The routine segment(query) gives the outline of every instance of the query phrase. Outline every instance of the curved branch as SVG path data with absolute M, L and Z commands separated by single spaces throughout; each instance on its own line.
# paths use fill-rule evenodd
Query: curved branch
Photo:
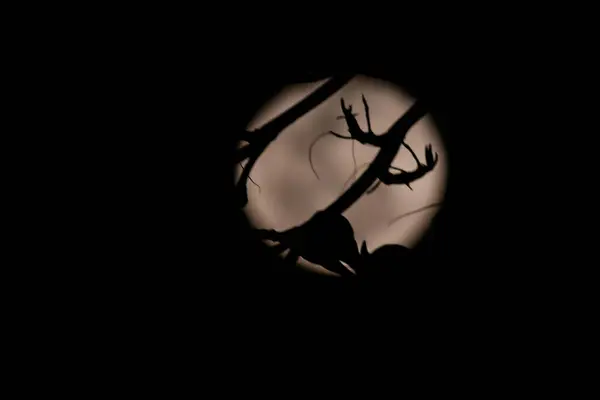
M 427 145 L 425 150 L 426 156 L 426 164 L 422 164 L 417 157 L 418 166 L 416 170 L 407 172 L 394 167 L 393 168 L 402 171 L 396 175 L 388 170 L 381 171 L 379 178 L 382 182 L 388 185 L 395 184 L 402 184 L 409 186 L 409 184 L 422 177 L 432 170 L 438 162 L 438 157 L 437 153 L 434 154 L 432 150 L 431 145 Z
M 408 150 L 416 161 L 419 166 L 420 164 L 420 162 L 416 154 L 410 146 L 405 142 L 403 142 L 404 147 Z
M 352 137 L 349 137 L 343 136 L 332 131 L 328 131 L 321 134 L 315 138 L 309 147 L 309 163 L 313 172 L 316 177 L 320 180 L 320 179 L 314 167 L 314 165 L 312 161 L 312 151 L 314 146 L 317 142 L 319 140 L 329 134 L 331 134 L 335 136 L 336 137 L 344 139 L 352 139 Z
M 261 192 L 261 188 L 252 178 L 248 173 L 248 178 L 257 188 L 258 186 L 259 193 Z M 244 166 L 240 163 L 239 164 L 240 168 L 243 170 L 245 170 Z
M 242 172 L 238 181 L 235 188 L 235 191 L 239 207 L 243 207 L 248 203 L 247 183 L 249 176 L 251 170 L 255 164 L 259 156 L 250 157 L 250 158 Z

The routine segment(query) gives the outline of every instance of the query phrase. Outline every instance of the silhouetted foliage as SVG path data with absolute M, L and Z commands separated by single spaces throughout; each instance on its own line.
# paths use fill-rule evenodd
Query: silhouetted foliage
M 257 230 L 262 238 L 277 241 L 294 250 L 287 257 L 292 262 L 296 262 L 299 256 L 313 263 L 323 266 L 331 271 L 344 275 L 352 274 L 341 262 L 351 265 L 358 264 L 360 257 L 356 243 L 353 229 L 349 221 L 343 215 L 320 212 L 316 213 L 306 223 L 282 233 L 272 230 Z M 281 248 L 276 249 L 280 252 Z
M 262 229 L 255 230 L 260 238 L 278 242 L 271 250 L 279 254 L 289 249 L 285 259 L 285 264 L 294 265 L 300 257 L 325 268 L 342 276 L 368 276 L 390 268 L 398 267 L 408 259 L 411 250 L 401 245 L 384 245 L 370 253 L 364 241 L 359 252 L 352 226 L 342 213 L 363 196 L 372 193 L 381 185 L 405 185 L 412 190 L 410 184 L 421 178 L 434 169 L 439 158 L 430 145 L 425 146 L 425 163 L 421 162 L 415 152 L 404 142 L 409 129 L 427 113 L 427 107 L 418 99 L 402 117 L 397 120 L 387 132 L 379 135 L 372 132 L 368 102 L 363 94 L 362 98 L 367 124 L 367 132 L 360 128 L 351 104 L 346 106 L 344 99 L 340 99 L 342 113 L 347 125 L 349 137 L 330 131 L 318 136 L 309 148 L 309 162 L 312 168 L 312 148 L 319 139 L 327 135 L 346 140 L 350 140 L 379 148 L 377 155 L 368 165 L 366 169 L 342 195 L 325 209 L 318 211 L 305 223 L 282 232 Z M 240 206 L 244 207 L 248 201 L 246 189 L 250 171 L 268 144 L 277 138 L 278 134 L 298 118 L 328 98 L 350 81 L 353 76 L 340 76 L 331 79 L 300 102 L 262 127 L 252 132 L 243 132 L 239 139 L 249 143 L 239 151 L 236 163 L 248 159 L 237 185 Z M 410 172 L 394 167 L 392 163 L 403 146 L 408 150 L 416 162 L 416 168 Z M 354 179 L 358 173 L 355 161 L 355 170 L 350 180 Z
M 409 259 L 411 254 L 411 250 L 404 246 L 395 244 L 384 245 L 371 252 L 370 254 L 364 241 L 361 247 L 361 255 L 360 262 L 356 268 L 357 272 L 361 274 L 362 277 L 381 276 L 387 273 L 392 269 L 410 265 Z

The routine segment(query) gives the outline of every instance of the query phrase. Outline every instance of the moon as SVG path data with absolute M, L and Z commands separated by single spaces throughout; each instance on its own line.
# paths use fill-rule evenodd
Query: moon
M 385 133 L 397 119 L 401 117 L 416 100 L 399 87 L 389 82 L 361 75 L 356 77 L 332 96 L 289 126 L 265 149 L 252 170 L 248 184 L 248 203 L 244 210 L 251 223 L 257 228 L 282 231 L 304 223 L 317 211 L 324 209 L 343 193 L 374 159 L 378 148 L 326 135 L 318 140 L 312 149 L 312 162 L 318 177 L 314 173 L 309 162 L 309 148 L 318 136 L 330 130 L 348 137 L 346 121 L 337 117 L 342 115 L 340 100 L 342 96 L 347 106 L 351 104 L 360 127 L 366 132 L 367 126 L 361 95 L 368 101 L 372 131 L 378 135 Z M 410 129 L 405 140 L 423 163 L 425 145 L 430 144 L 439 157 L 437 166 L 422 178 L 411 184 L 412 190 L 402 185 L 380 185 L 372 194 L 365 194 L 343 214 L 352 225 L 358 247 L 364 240 L 370 252 L 386 244 L 399 244 L 410 248 L 415 246 L 426 232 L 439 208 L 431 205 L 443 203 L 448 173 L 447 155 L 440 133 L 429 113 Z M 327 79 L 317 82 L 289 85 L 264 105 L 246 127 L 249 131 L 257 129 L 295 104 L 325 83 Z M 406 170 L 414 170 L 417 162 L 403 146 L 391 165 Z M 301 258 L 298 265 L 317 274 L 338 275 Z M 237 179 L 243 170 L 239 165 L 236 170 Z M 408 213 L 404 218 L 396 218 Z

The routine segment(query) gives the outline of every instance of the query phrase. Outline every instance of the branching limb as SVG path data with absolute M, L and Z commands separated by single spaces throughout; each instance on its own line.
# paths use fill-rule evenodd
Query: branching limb
M 362 100 L 364 107 L 366 116 L 368 131 L 369 133 L 373 133 L 371 126 L 370 116 L 368 104 L 364 95 L 365 94 L 361 94 Z
M 336 200 L 322 212 L 333 215 L 342 213 L 350 207 L 376 182 L 380 175 L 384 175 L 395 158 L 410 128 L 427 113 L 427 108 L 426 103 L 417 100 L 386 132 L 378 137 L 383 138 L 385 145 L 381 147 L 379 151 L 368 167 L 356 181 Z
M 348 128 L 349 133 L 353 139 L 363 144 L 367 144 L 379 147 L 383 146 L 385 143 L 383 136 L 379 136 L 374 134 L 371 129 L 371 125 L 369 109 L 366 99 L 363 94 L 362 98 L 365 110 L 365 115 L 368 127 L 368 131 L 364 132 L 360 127 L 352 111 L 352 105 L 346 106 L 343 98 L 340 99 L 341 106 Z
M 413 157 L 417 162 L 418 166 L 423 166 L 415 153 L 411 147 L 405 142 L 403 142 L 403 144 L 411 154 Z M 367 195 L 372 193 L 378 188 L 381 183 L 381 181 L 377 181 L 374 186 L 370 189 L 366 191 Z M 389 168 L 400 172 L 405 174 L 408 172 L 402 169 L 391 165 Z M 411 186 L 410 187 L 410 182 L 406 182 L 408 183 L 404 183 L 411 191 L 413 190 Z
M 362 98 L 368 127 L 368 131 L 364 132 L 360 127 L 356 119 L 357 113 L 352 112 L 352 105 L 346 106 L 343 98 L 340 99 L 343 115 L 335 119 L 345 119 L 351 136 L 349 137 L 341 135 L 333 131 L 326 132 L 318 136 L 311 144 L 309 148 L 309 163 L 313 172 L 318 179 L 320 179 L 314 167 L 312 160 L 312 150 L 317 141 L 326 135 L 330 134 L 341 139 L 354 139 L 352 143 L 352 153 L 355 172 L 356 174 L 356 166 L 355 145 L 354 141 L 379 147 L 383 146 L 385 142 L 381 137 L 376 135 L 372 132 L 369 108 L 366 98 L 362 94 Z
M 246 165 L 243 169 L 235 188 L 236 192 L 236 199 L 240 208 L 243 208 L 248 202 L 247 186 L 247 182 L 249 179 L 249 174 L 254 165 L 258 159 L 258 155 L 252 155 L 249 159 Z
M 416 180 L 424 176 L 434 168 L 438 161 L 438 155 L 432 151 L 431 145 L 427 145 L 425 151 L 426 164 L 422 164 L 417 158 L 418 165 L 417 169 L 408 172 L 395 167 L 389 167 L 401 171 L 401 172 L 397 174 L 391 173 L 388 168 L 385 172 L 379 174 L 378 178 L 387 185 L 396 184 L 403 184 L 408 186 Z
M 236 152 L 234 158 L 235 164 L 248 159 L 245 169 L 236 184 L 237 199 L 239 207 L 243 207 L 248 203 L 247 186 L 250 172 L 263 152 L 269 144 L 275 140 L 282 131 L 301 117 L 329 98 L 332 95 L 348 83 L 353 78 L 352 74 L 333 77 L 313 92 L 291 107 L 258 129 L 252 132 L 251 142 Z
M 402 173 L 407 173 L 406 171 L 397 167 L 391 166 L 390 165 L 390 169 L 397 170 L 395 171 L 400 171 Z M 411 186 L 410 187 L 410 183 L 406 183 L 405 185 L 412 191 L 413 190 Z
M 416 154 L 410 146 L 405 142 L 403 142 L 404 147 L 408 150 L 416 161 L 419 166 L 420 164 L 420 162 Z
M 294 105 L 258 129 L 252 132 L 254 139 L 250 145 L 245 147 L 237 152 L 234 159 L 235 163 L 242 161 L 255 154 L 260 155 L 269 144 L 276 139 L 279 133 L 298 119 L 326 100 L 332 95 L 346 85 L 353 77 L 353 75 L 342 75 L 333 77 L 313 92 Z
M 259 193 L 261 192 L 261 187 L 253 180 L 249 174 L 248 173 L 248 178 L 254 185 L 258 187 Z M 243 171 L 244 169 L 244 168 L 242 164 L 240 162 L 239 165 L 240 166 Z

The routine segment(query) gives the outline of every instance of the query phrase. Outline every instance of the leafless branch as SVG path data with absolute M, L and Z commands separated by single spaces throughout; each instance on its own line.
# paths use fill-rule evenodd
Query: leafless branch
M 371 128 L 371 124 L 369 108 L 365 97 L 362 94 L 362 97 L 368 129 L 366 132 L 361 129 L 352 111 L 352 105 L 346 106 L 343 98 L 340 99 L 341 108 L 348 127 L 348 131 L 353 139 L 363 144 L 368 144 L 373 146 L 380 147 L 385 143 L 383 135 L 379 136 L 374 134 Z
M 292 107 L 287 110 L 260 128 L 252 132 L 245 132 L 251 134 L 251 136 L 246 136 L 250 139 L 249 144 L 238 150 L 233 160 L 238 163 L 248 158 L 246 166 L 236 185 L 239 205 L 243 208 L 247 203 L 248 199 L 247 192 L 247 182 L 249 179 L 249 174 L 260 156 L 269 144 L 276 139 L 279 134 L 287 127 L 299 118 L 323 102 L 349 82 L 353 77 L 353 75 L 343 75 L 332 78 Z
M 342 213 L 347 209 L 374 185 L 378 179 L 386 183 L 381 177 L 388 178 L 389 170 L 390 166 L 401 147 L 410 128 L 427 113 L 427 109 L 424 103 L 417 100 L 402 117 L 395 122 L 385 134 L 381 135 L 372 135 L 380 146 L 380 149 L 375 158 L 369 165 L 365 172 L 340 197 L 324 210 L 324 212 L 335 214 Z M 357 132 L 356 127 L 352 128 L 352 121 L 349 125 L 349 132 L 355 131 L 353 136 L 372 137 L 368 134 L 361 131 Z M 342 110 L 347 112 L 352 111 L 345 107 L 342 99 Z M 353 117 L 347 116 L 347 122 Z
M 254 185 L 258 187 L 259 193 L 261 192 L 261 187 L 253 180 L 249 174 L 248 173 L 248 178 Z M 239 165 L 243 171 L 245 169 L 242 164 L 243 163 L 239 163 Z
M 391 167 L 402 172 L 395 174 L 389 171 L 389 169 L 379 174 L 378 178 L 384 183 L 388 185 L 395 184 L 403 184 L 410 187 L 410 183 L 422 177 L 434 168 L 438 161 L 438 157 L 437 153 L 433 153 L 431 145 L 427 145 L 425 151 L 426 164 L 422 164 L 413 152 L 412 152 L 418 164 L 417 168 L 415 170 L 407 172 L 398 168 Z

